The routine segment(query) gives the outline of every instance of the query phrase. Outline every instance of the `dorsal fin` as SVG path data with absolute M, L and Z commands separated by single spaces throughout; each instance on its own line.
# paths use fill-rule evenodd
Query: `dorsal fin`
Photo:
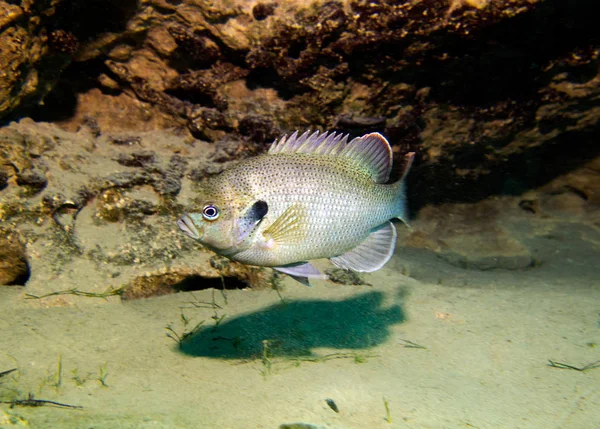
M 269 149 L 269 154 L 286 153 L 307 153 L 325 155 L 337 155 L 346 145 L 348 137 L 349 136 L 333 132 L 331 133 L 326 132 L 322 133 L 318 131 L 313 132 L 307 131 L 299 136 L 297 131 L 290 136 L 285 135 L 278 141 L 276 140 Z
M 355 138 L 348 143 L 348 135 L 333 132 L 329 133 L 316 131 L 312 133 L 308 130 L 299 136 L 297 131 L 290 136 L 285 136 L 274 142 L 269 150 L 268 154 L 297 153 L 342 156 L 354 160 L 363 167 L 367 169 L 376 183 L 384 183 L 388 180 L 392 165 L 392 150 L 387 140 L 380 133 L 371 133 Z
M 371 133 L 356 138 L 349 142 L 339 155 L 355 160 L 363 166 L 368 169 L 373 179 L 377 183 L 384 183 L 388 181 L 392 166 L 393 155 L 391 147 L 385 137 L 378 133 Z

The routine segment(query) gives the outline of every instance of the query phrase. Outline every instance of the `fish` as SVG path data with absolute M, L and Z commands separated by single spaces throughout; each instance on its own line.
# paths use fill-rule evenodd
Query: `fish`
M 393 159 L 391 146 L 384 136 L 375 132 L 349 140 L 349 135 L 335 132 L 307 131 L 301 134 L 297 131 L 274 141 L 266 153 L 246 159 L 217 175 L 207 179 L 192 207 L 176 221 L 181 231 L 216 253 L 235 261 L 254 266 L 269 267 L 286 274 L 305 285 L 310 285 L 309 279 L 327 279 L 310 261 L 327 257 L 336 267 L 357 272 L 373 272 L 383 267 L 394 253 L 397 235 L 395 227 L 391 220 L 396 218 L 407 224 L 408 216 L 405 180 L 414 158 L 414 152 L 406 153 L 406 165 L 402 177 L 395 183 L 388 184 Z

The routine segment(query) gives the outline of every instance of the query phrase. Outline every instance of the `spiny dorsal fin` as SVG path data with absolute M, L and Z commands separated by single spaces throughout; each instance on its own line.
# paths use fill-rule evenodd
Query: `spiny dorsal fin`
M 312 133 L 308 130 L 299 136 L 297 131 L 290 136 L 284 136 L 279 141 L 275 141 L 269 150 L 269 154 L 292 153 L 303 153 L 308 154 L 342 156 L 353 160 L 368 170 L 376 183 L 384 183 L 388 180 L 392 164 L 392 150 L 387 140 L 380 133 L 372 133 L 353 139 L 348 144 L 348 135 L 332 132 L 319 133 L 319 130 Z
M 269 149 L 269 154 L 286 153 L 307 153 L 325 155 L 331 154 L 336 156 L 346 145 L 348 137 L 349 136 L 334 132 L 330 133 L 326 132 L 322 133 L 318 131 L 313 132 L 307 131 L 299 136 L 297 131 L 290 136 L 285 135 L 278 141 L 276 140 Z

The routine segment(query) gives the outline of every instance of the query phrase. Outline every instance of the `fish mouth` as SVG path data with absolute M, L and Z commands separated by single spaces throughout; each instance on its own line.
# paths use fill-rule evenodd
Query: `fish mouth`
M 177 224 L 181 230 L 188 236 L 194 239 L 200 239 L 201 236 L 192 219 L 188 214 L 184 214 L 181 218 L 177 220 Z

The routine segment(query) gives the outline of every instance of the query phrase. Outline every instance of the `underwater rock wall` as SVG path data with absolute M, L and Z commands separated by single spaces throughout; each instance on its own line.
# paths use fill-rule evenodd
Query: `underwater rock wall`
M 27 285 L 27 293 L 37 296 L 62 290 L 84 290 L 88 293 L 115 295 L 131 299 L 197 288 L 263 287 L 271 282 L 272 272 L 231 262 L 214 256 L 179 231 L 174 221 L 195 196 L 194 180 L 199 180 L 203 168 L 210 163 L 213 155 L 209 144 L 169 132 L 155 132 L 131 134 L 105 133 L 94 123 L 83 126 L 75 134 L 51 124 L 24 119 L 0 129 L 0 171 L 6 179 L 0 189 L 0 285 Z
M 45 97 L 59 85 L 64 71 L 84 45 L 90 50 L 89 43 L 108 43 L 104 38 L 114 38 L 115 32 L 123 31 L 127 22 L 137 11 L 138 2 L 134 0 L 73 0 L 26 0 L 18 2 L 1 0 L 0 8 L 0 120 L 15 119 L 44 104 Z
M 209 143 L 170 131 L 129 133 L 104 132 L 95 122 L 86 123 L 76 132 L 66 131 L 52 124 L 23 119 L 0 129 L 0 173 L 0 285 L 27 285 L 24 293 L 31 297 L 52 296 L 42 301 L 46 305 L 69 305 L 78 296 L 107 298 L 114 295 L 126 299 L 136 299 L 188 290 L 211 288 L 277 287 L 281 283 L 273 270 L 247 266 L 218 257 L 181 233 L 174 220 L 194 201 L 204 176 L 216 173 L 227 166 L 239 147 L 236 141 Z M 389 265 L 405 275 L 412 275 L 403 265 L 407 253 L 422 251 L 439 257 L 448 264 L 471 270 L 522 270 L 534 268 L 545 262 L 538 249 L 537 237 L 556 240 L 556 234 L 583 234 L 576 226 L 590 234 L 584 239 L 596 243 L 593 232 L 600 229 L 600 212 L 597 204 L 569 188 L 569 183 L 579 181 L 579 188 L 598 186 L 599 165 L 590 163 L 586 172 L 561 176 L 545 187 L 517 196 L 492 197 L 473 204 L 444 204 L 424 207 L 408 228 L 398 225 L 400 256 Z M 368 280 L 356 274 L 328 270 L 334 283 L 368 284 Z M 576 231 L 565 232 L 565 226 Z
M 410 207 L 424 222 L 406 244 L 447 253 L 445 259 L 481 268 L 525 268 L 533 263 L 528 250 L 502 228 L 487 228 L 490 212 L 494 219 L 506 210 L 501 204 L 540 217 L 553 212 L 586 217 L 600 202 L 600 83 L 599 64 L 600 40 L 591 1 L 509 0 L 297 1 L 198 0 L 90 1 L 50 0 L 43 2 L 0 3 L 0 122 L 27 118 L 0 129 L 0 220 L 12 250 L 5 260 L 23 261 L 16 272 L 3 272 L 2 283 L 21 283 L 32 274 L 31 286 L 57 275 L 74 287 L 84 276 L 69 273 L 70 261 L 81 257 L 97 277 L 97 284 L 119 286 L 136 278 L 134 284 L 195 275 L 217 278 L 224 273 L 256 285 L 266 281 L 262 274 L 224 266 L 203 272 L 178 271 L 156 272 L 176 257 L 183 262 L 189 256 L 198 267 L 198 249 L 175 230 L 171 220 L 194 195 L 192 184 L 238 160 L 264 151 L 276 136 L 298 129 L 337 130 L 355 135 L 378 130 L 388 136 L 398 158 L 409 150 L 418 153 L 408 185 Z M 488 246 L 485 258 L 468 259 L 464 252 L 477 256 L 478 251 L 461 249 L 461 236 L 469 236 L 473 224 Z M 489 196 L 526 193 L 522 197 L 490 203 Z M 459 234 L 453 224 L 442 219 L 450 213 L 464 225 Z M 445 204 L 483 201 L 481 208 Z M 104 238 L 117 235 L 115 243 Z
M 205 1 L 192 0 L 174 1 L 157 0 L 103 5 L 92 2 L 90 8 L 105 18 L 87 30 L 90 11 L 83 14 L 79 1 L 56 10 L 58 27 L 79 42 L 72 63 L 46 101 L 46 107 L 32 112 L 37 119 L 57 121 L 72 131 L 90 116 L 105 130 L 152 130 L 178 126 L 196 137 L 211 141 L 236 139 L 245 145 L 238 158 L 264 150 L 265 144 L 284 132 L 309 128 L 334 129 L 358 134 L 373 130 L 384 131 L 398 152 L 417 151 L 417 160 L 411 179 L 413 210 L 429 203 L 476 201 L 496 193 L 516 193 L 545 184 L 557 176 L 581 167 L 598 154 L 599 93 L 598 56 L 600 43 L 591 1 L 523 0 L 423 0 L 380 2 L 358 1 L 305 1 L 264 2 L 237 0 Z M 590 189 L 578 189 L 589 198 L 599 198 Z M 33 63 L 33 70 L 49 70 Z
M 45 26 L 53 17 L 55 10 L 51 1 L 39 2 L 25 1 L 19 6 L 12 2 L 0 1 L 0 118 L 30 103 L 34 104 L 42 100 L 45 95 L 53 88 L 60 74 L 61 68 L 66 65 L 66 61 L 61 57 L 60 52 L 52 50 L 52 41 L 58 39 L 62 34 L 49 32 Z M 70 49 L 67 45 L 63 45 L 65 49 Z

